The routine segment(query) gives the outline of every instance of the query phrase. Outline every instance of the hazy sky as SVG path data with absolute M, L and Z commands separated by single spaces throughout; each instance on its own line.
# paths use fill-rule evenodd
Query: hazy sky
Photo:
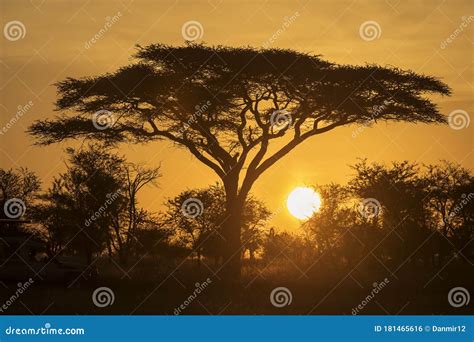
M 394 66 L 436 76 L 453 88 L 453 97 L 435 99 L 443 113 L 448 114 L 455 110 L 463 110 L 469 116 L 473 111 L 473 43 L 474 13 L 472 1 L 402 1 L 398 0 L 348 1 L 97 1 L 1 0 L 1 24 L 4 29 L 0 52 L 0 81 L 1 115 L 0 126 L 6 128 L 0 136 L 0 168 L 27 166 L 38 173 L 46 189 L 54 175 L 64 170 L 64 148 L 72 143 L 59 144 L 45 147 L 32 146 L 33 140 L 24 131 L 35 120 L 52 117 L 56 91 L 52 84 L 67 77 L 90 76 L 114 70 L 131 62 L 135 44 L 145 45 L 151 43 L 183 44 L 182 25 L 190 20 L 199 22 L 203 29 L 201 42 L 234 46 L 260 46 L 264 44 L 322 55 L 328 61 L 346 64 L 376 63 L 385 66 Z M 351 174 L 350 166 L 361 156 L 373 161 L 409 160 L 429 164 L 445 158 L 473 169 L 473 124 L 458 130 L 443 126 L 380 123 L 370 128 L 345 127 L 316 137 L 306 142 L 273 167 L 256 183 L 253 193 L 265 201 L 271 210 L 278 211 L 272 223 L 281 228 L 297 229 L 299 223 L 288 214 L 284 204 L 287 194 L 297 185 L 346 181 Z M 130 161 L 161 165 L 162 177 L 157 188 L 148 188 L 141 196 L 142 205 L 149 210 L 159 210 L 165 199 L 189 187 L 201 187 L 217 181 L 215 175 L 188 153 L 161 142 L 141 146 L 123 145 L 119 151 L 127 154 Z M 375 36 L 359 28 L 367 22 L 375 28 Z M 32 106 L 20 117 L 16 114 L 18 107 L 27 105 L 31 100 Z M 19 29 L 19 36 L 6 28 L 16 24 Z M 100 37 L 96 42 L 85 46 L 97 33 Z M 19 117 L 9 129 L 6 125 L 15 117 Z M 108 28 L 99 33 L 109 22 Z

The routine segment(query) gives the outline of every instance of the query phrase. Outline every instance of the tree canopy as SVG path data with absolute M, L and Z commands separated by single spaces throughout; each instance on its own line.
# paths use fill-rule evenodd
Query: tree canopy
M 244 195 L 257 177 L 296 146 L 308 138 L 343 125 L 383 120 L 434 123 L 444 123 L 445 119 L 436 106 L 426 95 L 433 94 L 450 95 L 450 88 L 438 79 L 397 68 L 374 65 L 355 66 L 334 64 L 323 60 L 320 56 L 283 49 L 259 49 L 248 47 L 240 48 L 191 44 L 176 47 L 162 44 L 154 44 L 144 47 L 139 46 L 135 57 L 137 61 L 112 73 L 86 78 L 69 78 L 57 84 L 59 95 L 56 106 L 63 114 L 51 120 L 44 120 L 34 123 L 29 130 L 41 144 L 49 144 L 70 138 L 87 137 L 113 144 L 125 141 L 144 142 L 166 139 L 186 148 L 203 163 L 210 167 L 223 179 L 239 173 L 247 164 L 242 186 Z M 284 146 L 269 155 L 268 148 L 270 141 L 284 136 L 289 136 Z M 98 129 L 91 118 L 107 121 L 107 129 Z M 64 111 L 74 111 L 73 116 L 65 115 Z

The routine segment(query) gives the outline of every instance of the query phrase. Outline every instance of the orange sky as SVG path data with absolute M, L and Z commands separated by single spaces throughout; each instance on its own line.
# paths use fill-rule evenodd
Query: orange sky
M 404 68 L 439 77 L 453 89 L 453 97 L 435 99 L 444 114 L 459 109 L 471 114 L 473 110 L 473 58 L 474 24 L 472 1 L 403 1 L 397 0 L 347 1 L 127 1 L 81 1 L 3 0 L 0 5 L 2 27 L 12 21 L 20 21 L 24 26 L 25 37 L 10 41 L 3 33 L 0 52 L 0 85 L 1 111 L 0 129 L 14 118 L 19 107 L 32 101 L 33 105 L 0 136 L 0 168 L 27 166 L 37 172 L 47 187 L 53 176 L 64 170 L 64 148 L 71 143 L 40 147 L 32 146 L 33 140 L 23 132 L 34 120 L 52 117 L 56 91 L 52 84 L 69 76 L 78 77 L 100 74 L 130 63 L 135 44 L 145 45 L 156 42 L 181 45 L 184 41 L 181 30 L 184 23 L 191 20 L 199 21 L 203 28 L 202 41 L 209 45 L 220 44 L 234 46 L 250 45 L 288 48 L 321 55 L 331 62 L 350 64 L 374 63 Z M 473 150 L 473 124 L 459 130 L 444 126 L 378 123 L 375 127 L 358 130 L 355 126 L 342 128 L 316 137 L 306 142 L 273 167 L 256 183 L 253 193 L 265 201 L 271 210 L 278 211 L 271 223 L 283 229 L 297 229 L 298 221 L 289 215 L 284 202 L 288 193 L 297 185 L 346 181 L 352 172 L 347 165 L 355 163 L 357 157 L 366 157 L 372 161 L 408 160 L 429 163 L 442 159 L 454 161 L 472 169 L 474 165 Z M 157 165 L 161 162 L 163 175 L 157 188 L 146 189 L 141 196 L 142 206 L 157 211 L 165 199 L 188 187 L 203 187 L 218 180 L 213 173 L 184 151 L 161 142 L 142 146 L 123 145 L 120 150 L 132 161 Z M 362 39 L 358 29 L 366 21 L 375 21 L 380 27 L 380 37 L 369 41 Z M 85 46 L 114 16 L 119 16 L 89 49 Z M 455 38 L 447 44 L 446 39 L 451 35 Z

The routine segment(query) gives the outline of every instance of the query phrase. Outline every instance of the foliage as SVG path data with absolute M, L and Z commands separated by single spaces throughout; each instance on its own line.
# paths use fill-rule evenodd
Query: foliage
M 72 149 L 68 149 L 69 161 L 67 171 L 55 178 L 52 186 L 42 198 L 44 202 L 36 208 L 36 218 L 41 221 L 47 230 L 51 253 L 59 253 L 65 248 L 84 254 L 90 264 L 93 255 L 101 252 L 106 248 L 116 250 L 124 262 L 134 240 L 134 234 L 148 218 L 148 213 L 138 208 L 136 195 L 141 188 L 158 177 L 158 169 L 145 169 L 140 167 L 127 165 L 122 157 L 112 153 L 100 146 L 92 145 L 88 149 L 76 151 Z
M 166 204 L 167 210 L 163 216 L 163 221 L 168 225 L 175 228 L 175 239 L 195 252 L 199 260 L 201 256 L 219 258 L 223 256 L 223 251 L 226 247 L 222 234 L 222 225 L 225 221 L 226 217 L 225 204 L 225 192 L 221 185 L 216 184 L 207 188 L 187 190 L 173 198 L 168 200 Z M 265 226 L 266 220 L 270 217 L 270 212 L 261 201 L 251 196 L 247 200 L 244 209 L 242 227 L 242 254 L 248 250 L 251 258 L 255 257 L 255 252 L 259 249 L 262 241 L 262 232 Z M 199 204 L 200 208 L 196 215 L 191 217 L 185 213 L 185 204 L 188 200 Z

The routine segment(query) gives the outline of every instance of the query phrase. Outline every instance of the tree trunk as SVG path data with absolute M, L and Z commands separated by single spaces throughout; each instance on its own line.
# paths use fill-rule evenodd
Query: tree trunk
M 226 248 L 224 248 L 222 273 L 223 279 L 231 289 L 235 290 L 240 286 L 241 270 L 241 241 L 240 237 L 241 231 L 242 212 L 235 207 L 233 211 L 228 216 L 223 227 L 223 235 L 225 239 Z
M 226 218 L 222 226 L 222 234 L 225 240 L 225 247 L 223 251 L 223 263 L 220 273 L 227 289 L 228 289 L 232 296 L 237 296 L 240 288 L 241 272 L 241 230 L 243 210 L 243 204 L 244 200 L 239 199 L 237 195 L 237 184 L 226 185 Z
M 120 265 L 125 266 L 127 265 L 128 257 L 128 249 L 124 249 L 126 248 L 123 246 L 122 246 L 118 253 L 119 261 Z
M 201 253 L 199 249 L 197 251 L 197 263 L 198 269 L 200 272 L 201 268 Z

